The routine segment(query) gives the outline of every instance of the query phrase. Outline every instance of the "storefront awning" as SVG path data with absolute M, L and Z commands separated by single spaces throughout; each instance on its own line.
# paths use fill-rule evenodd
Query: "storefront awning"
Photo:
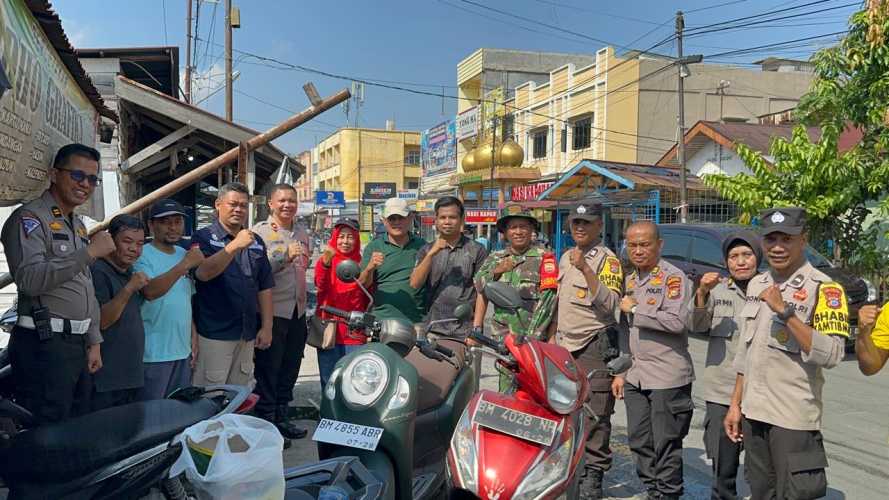
M 551 187 L 538 196 L 537 200 L 578 200 L 598 193 L 620 191 L 646 191 L 654 189 L 678 189 L 680 185 L 679 172 L 673 169 L 644 165 L 585 159 L 563 174 L 559 178 Z M 697 177 L 689 175 L 686 182 L 688 190 L 703 191 L 708 190 Z

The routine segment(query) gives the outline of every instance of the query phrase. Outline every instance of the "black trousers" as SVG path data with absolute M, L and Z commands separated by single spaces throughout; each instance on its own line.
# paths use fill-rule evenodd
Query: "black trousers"
M 733 442 L 726 434 L 723 423 L 729 407 L 725 405 L 707 401 L 706 406 L 706 414 L 704 424 L 704 442 L 706 452 L 712 463 L 713 481 L 711 499 L 716 500 L 735 500 L 737 496 L 737 475 L 740 463 L 740 456 L 742 449 L 742 444 Z
M 285 406 L 293 399 L 293 390 L 300 368 L 307 335 L 306 315 L 299 316 L 295 310 L 293 319 L 275 317 L 273 321 L 273 336 L 270 348 L 263 350 L 255 349 L 255 365 L 254 370 L 256 385 L 254 391 L 260 398 L 255 407 L 255 412 L 259 417 L 274 420 L 276 407 Z
M 37 425 L 60 421 L 89 412 L 89 399 L 91 387 L 91 380 L 87 367 L 87 353 L 86 336 L 80 335 L 54 333 L 50 339 L 41 342 L 36 331 L 17 326 L 13 329 L 9 344 L 9 351 L 15 390 L 16 401 L 34 414 Z
M 824 497 L 827 492 L 826 468 L 828 464 L 824 449 L 822 436 L 819 431 L 792 430 L 762 422 L 745 419 L 742 423 L 745 447 L 745 466 L 753 500 L 791 499 L 796 500 L 814 499 Z
M 611 416 L 614 412 L 615 400 L 610 388 L 612 379 L 607 373 L 598 373 L 591 381 L 591 392 L 587 402 L 597 417 L 587 414 L 585 427 L 589 433 L 586 442 L 586 467 L 603 471 L 608 471 L 612 463 L 612 451 L 610 447 L 610 440 L 612 429 Z M 582 349 L 571 353 L 576 361 L 587 373 L 606 368 L 606 364 L 601 355 L 598 345 L 599 338 L 592 341 Z
M 665 389 L 641 389 L 628 383 L 624 387 L 628 426 L 628 442 L 634 457 L 639 478 L 650 492 L 657 492 L 668 498 L 677 498 L 683 494 L 683 463 L 682 452 L 683 440 L 689 430 L 694 406 L 691 396 L 691 384 L 675 388 Z

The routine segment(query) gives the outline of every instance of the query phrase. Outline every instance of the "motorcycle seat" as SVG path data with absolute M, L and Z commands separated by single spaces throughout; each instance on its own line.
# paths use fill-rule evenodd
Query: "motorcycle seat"
M 214 416 L 220 409 L 217 403 L 210 399 L 201 398 L 191 403 L 168 399 L 139 402 L 107 409 L 25 431 L 17 435 L 8 446 L 0 449 L 0 473 L 7 482 L 31 481 L 50 482 L 66 482 L 95 471 L 102 467 L 116 462 L 169 440 L 189 426 Z
M 438 340 L 440 345 L 450 348 L 456 354 L 450 361 L 439 361 L 428 358 L 415 347 L 404 359 L 415 367 L 418 373 L 418 414 L 440 406 L 446 398 L 458 375 L 465 367 L 466 346 L 462 342 L 445 339 Z

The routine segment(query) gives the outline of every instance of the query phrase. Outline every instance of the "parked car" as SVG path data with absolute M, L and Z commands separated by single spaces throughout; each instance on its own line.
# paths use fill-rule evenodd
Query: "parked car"
M 718 272 L 723 275 L 728 275 L 722 252 L 722 243 L 731 232 L 750 227 L 727 224 L 663 224 L 658 226 L 664 243 L 662 257 L 682 270 L 697 284 L 702 276 L 708 272 Z M 854 275 L 846 269 L 835 266 L 825 257 L 809 246 L 806 251 L 808 258 L 812 265 L 829 276 L 844 287 L 848 299 L 851 333 L 847 346 L 847 350 L 854 347 L 854 339 L 857 334 L 857 318 L 859 308 L 864 304 L 875 301 L 877 297 L 876 288 L 867 280 Z M 621 250 L 622 260 L 627 263 L 625 245 Z M 760 262 L 760 271 L 766 270 L 767 262 Z

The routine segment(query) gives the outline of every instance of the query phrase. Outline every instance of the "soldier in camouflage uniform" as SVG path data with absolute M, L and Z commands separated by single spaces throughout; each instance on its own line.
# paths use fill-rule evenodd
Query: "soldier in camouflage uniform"
M 481 295 L 486 283 L 493 281 L 506 282 L 517 288 L 525 303 L 516 313 L 495 307 L 491 330 L 496 338 L 501 338 L 508 333 L 523 333 L 536 338 L 548 338 L 547 331 L 555 310 L 558 272 L 555 256 L 543 247 L 533 243 L 533 233 L 540 230 L 539 222 L 528 212 L 511 206 L 497 222 L 497 228 L 509 243 L 506 249 L 492 252 L 484 262 L 475 277 L 476 288 Z

